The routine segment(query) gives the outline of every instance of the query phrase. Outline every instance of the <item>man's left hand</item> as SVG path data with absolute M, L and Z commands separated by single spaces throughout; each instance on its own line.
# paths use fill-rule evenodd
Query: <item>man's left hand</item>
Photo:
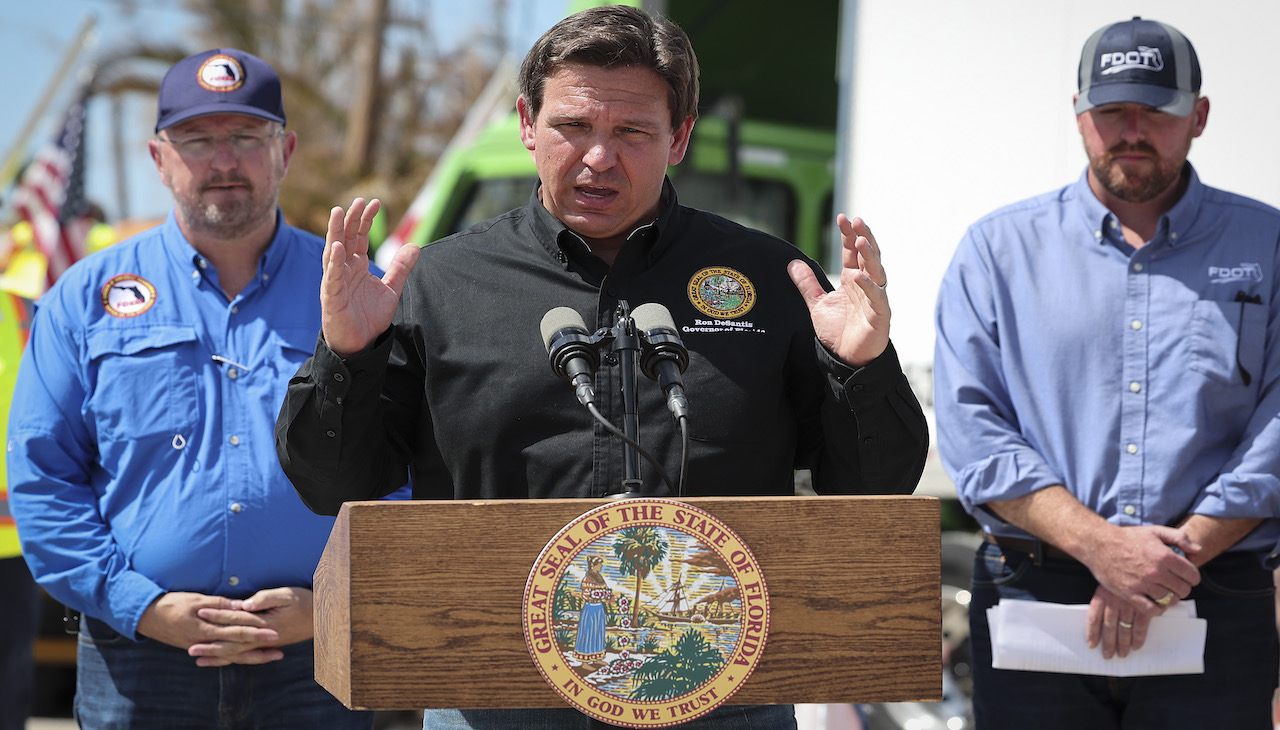
M 274 629 L 280 638 L 270 646 L 219 642 L 192 645 L 187 653 L 197 657 L 198 666 L 225 666 L 231 664 L 259 664 L 277 660 L 283 657 L 283 653 L 278 647 L 306 640 L 313 636 L 313 594 L 310 589 L 299 587 L 262 589 L 247 599 L 231 601 L 231 606 L 226 609 L 203 608 L 197 612 L 200 617 L 210 622 L 225 625 L 240 625 Z
M 1145 643 L 1151 619 L 1165 610 L 1159 608 L 1155 614 L 1143 613 L 1127 601 L 1099 584 L 1089 604 L 1087 616 L 1087 640 L 1089 648 L 1095 648 L 1101 643 L 1104 660 L 1114 656 L 1125 657 L 1132 651 L 1138 651 Z
M 849 219 L 843 214 L 838 214 L 837 221 L 843 247 L 839 289 L 826 292 L 811 268 L 804 262 L 796 260 L 789 263 L 788 272 L 808 306 L 819 342 L 850 367 L 862 367 L 879 357 L 889 345 L 890 308 L 885 288 L 887 280 L 880 256 L 880 250 L 870 229 L 860 218 Z

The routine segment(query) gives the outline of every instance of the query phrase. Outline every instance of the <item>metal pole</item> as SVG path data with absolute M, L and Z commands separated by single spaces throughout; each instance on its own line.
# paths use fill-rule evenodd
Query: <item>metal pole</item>
M 27 142 L 56 92 L 62 84 L 71 67 L 82 51 L 87 50 L 91 44 L 92 33 L 96 25 L 96 15 L 88 14 L 82 24 L 74 40 L 67 48 L 56 72 L 7 153 L 0 171 L 0 188 L 7 188 L 16 177 L 20 160 L 26 148 Z
M 116 211 L 118 220 L 127 220 L 130 216 L 127 171 L 127 158 L 123 143 L 124 139 L 123 102 L 121 96 L 117 94 L 111 98 L 112 150 L 115 170 L 116 190 Z
M 618 313 L 619 317 L 616 329 L 617 335 L 612 348 L 619 360 L 623 403 L 623 433 L 635 443 L 639 443 L 638 386 L 637 377 L 640 348 L 640 339 L 626 301 L 619 302 Z M 640 494 L 643 490 L 639 453 L 628 443 L 624 443 L 624 473 L 622 483 L 622 494 Z

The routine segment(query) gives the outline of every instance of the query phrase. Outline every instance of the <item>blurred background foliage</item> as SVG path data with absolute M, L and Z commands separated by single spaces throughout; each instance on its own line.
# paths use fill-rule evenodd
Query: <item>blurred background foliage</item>
M 330 208 L 357 196 L 381 198 L 394 223 L 421 186 L 473 102 L 509 51 L 499 18 L 507 17 L 506 0 L 467 0 L 485 4 L 495 22 L 462 38 L 439 38 L 430 2 L 403 0 L 181 0 L 192 18 L 189 34 L 161 41 L 137 38 L 103 39 L 98 48 L 91 93 L 109 100 L 115 110 L 126 94 L 154 95 L 167 68 L 182 57 L 210 48 L 228 46 L 248 51 L 269 61 L 281 76 L 289 130 L 297 133 L 300 142 L 281 193 L 281 206 L 291 223 L 313 231 L 324 231 Z M 123 14 L 146 13 L 134 0 L 112 0 Z M 137 124 L 116 113 L 116 124 Z

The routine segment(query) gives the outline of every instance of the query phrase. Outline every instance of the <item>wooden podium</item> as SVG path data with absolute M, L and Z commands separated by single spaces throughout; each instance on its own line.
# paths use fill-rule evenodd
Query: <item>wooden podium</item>
M 375 709 L 564 707 L 566 703 L 543 681 L 526 648 L 521 623 L 523 592 L 531 568 L 544 546 L 565 525 L 604 500 L 541 500 L 354 502 L 343 505 L 315 575 L 315 656 L 317 680 L 348 708 Z M 751 547 L 767 581 L 772 617 L 767 645 L 757 670 L 728 704 L 823 703 L 929 701 L 941 699 L 940 532 L 939 501 L 930 497 L 826 496 L 818 497 L 688 498 L 684 500 L 723 521 Z

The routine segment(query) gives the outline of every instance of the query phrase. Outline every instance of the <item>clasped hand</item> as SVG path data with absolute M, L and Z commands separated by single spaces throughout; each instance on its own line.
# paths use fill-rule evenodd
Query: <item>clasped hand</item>
M 1172 545 L 1193 556 L 1201 549 L 1183 530 L 1164 526 L 1137 526 L 1119 527 L 1111 525 L 1085 561 L 1100 584 L 1090 602 L 1087 617 L 1087 641 L 1091 649 L 1101 644 L 1104 658 L 1123 657 L 1142 647 L 1146 639 L 1151 619 L 1164 613 L 1168 607 L 1187 596 L 1200 579 L 1199 570 L 1185 557 L 1170 549 Z
M 189 655 L 197 657 L 197 666 L 212 667 L 234 664 L 260 664 L 281 659 L 284 653 L 279 647 L 309 639 L 313 633 L 313 596 L 311 590 L 300 587 L 283 587 L 262 590 L 243 600 L 186 592 L 171 592 L 162 595 L 147 608 L 137 626 L 140 634 L 187 651 Z

